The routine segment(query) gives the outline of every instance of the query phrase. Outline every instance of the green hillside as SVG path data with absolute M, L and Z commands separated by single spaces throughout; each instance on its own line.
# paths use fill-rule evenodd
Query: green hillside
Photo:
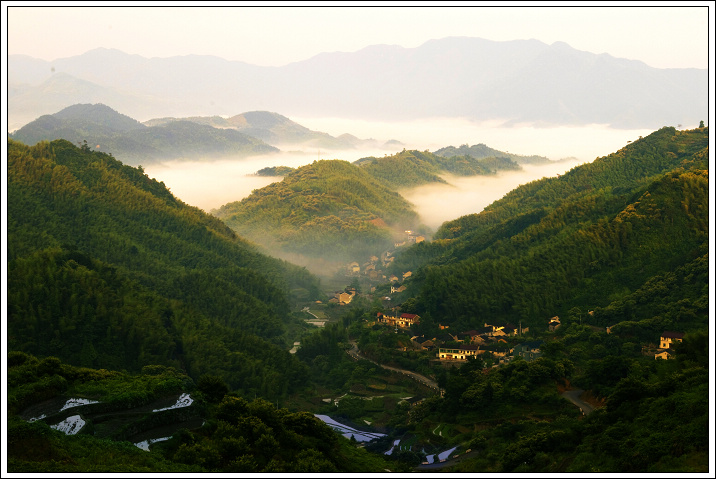
M 347 162 L 338 160 L 321 160 L 299 168 L 285 176 L 282 181 L 257 190 L 242 201 L 226 204 L 213 213 L 239 234 L 271 249 L 334 261 L 354 261 L 374 254 L 389 246 L 392 240 L 391 227 L 403 228 L 415 226 L 417 215 L 403 198 L 375 179 L 366 171 Z
M 652 338 L 665 329 L 691 330 L 706 326 L 708 241 L 708 128 L 686 131 L 664 128 L 610 155 L 575 168 L 560 177 L 538 180 L 517 188 L 481 212 L 443 224 L 432 243 L 418 244 L 396 259 L 395 268 L 405 270 L 421 268 L 414 276 L 413 291 L 416 311 L 429 313 L 435 320 L 465 329 L 479 327 L 485 317 L 544 328 L 549 317 L 588 318 L 591 324 L 604 327 L 622 323 L 629 324 L 635 335 Z M 647 297 L 664 288 L 670 292 L 648 307 L 636 307 Z
M 422 152 L 415 150 L 403 150 L 402 152 L 380 158 L 374 157 L 361 158 L 353 163 L 368 171 L 374 177 L 397 189 L 413 187 L 428 183 L 447 183 L 440 175 L 449 174 L 460 176 L 487 175 L 493 174 L 500 170 L 516 170 L 521 169 L 519 165 L 507 157 L 493 157 L 477 159 L 471 156 L 465 155 L 445 157 L 426 151 Z
M 283 394 L 300 384 L 306 370 L 287 352 L 293 339 L 285 335 L 290 320 L 288 301 L 314 299 L 320 295 L 317 281 L 303 269 L 262 255 L 217 219 L 176 199 L 163 184 L 147 177 L 142 170 L 125 165 L 108 155 L 76 147 L 63 139 L 30 147 L 10 139 L 8 151 L 8 348 L 42 356 L 52 355 L 79 366 L 136 370 L 147 364 L 160 364 L 182 368 L 194 378 L 207 373 L 217 374 L 238 391 L 256 392 L 269 397 Z
M 155 126 L 146 126 L 102 104 L 82 104 L 68 107 L 52 115 L 44 115 L 22 127 L 10 136 L 15 140 L 31 145 L 41 141 L 51 141 L 57 139 L 65 139 L 81 145 L 86 142 L 91 149 L 109 153 L 125 163 L 135 165 L 170 159 L 197 159 L 209 156 L 244 156 L 278 152 L 277 148 L 271 146 L 256 138 L 232 129 L 224 129 L 188 121 L 171 121 Z

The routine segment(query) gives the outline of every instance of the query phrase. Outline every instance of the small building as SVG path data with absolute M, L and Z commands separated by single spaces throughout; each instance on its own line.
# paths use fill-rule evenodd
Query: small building
M 674 350 L 669 348 L 670 349 L 658 350 L 660 351 L 655 354 L 655 360 L 662 359 L 666 360 L 673 359 L 674 357 Z
M 556 317 L 551 318 L 548 323 L 548 328 L 551 333 L 560 327 L 561 323 L 558 316 L 554 316 Z
M 407 289 L 405 285 L 400 285 L 402 286 L 398 287 L 391 286 L 391 293 L 399 293 L 404 291 Z
M 440 360 L 446 361 L 455 360 L 459 360 L 463 361 L 467 360 L 469 356 L 475 357 L 486 352 L 479 347 L 475 345 L 463 345 L 465 346 L 443 348 L 439 348 L 437 356 Z
M 684 333 L 669 331 L 664 331 L 660 337 L 660 344 L 659 349 L 671 349 L 672 343 L 677 342 L 683 342 Z
M 520 356 L 524 358 L 525 360 L 530 361 L 534 360 L 540 357 L 542 354 L 540 350 L 540 347 L 543 342 L 542 340 L 538 340 L 529 342 L 516 345 L 513 350 L 513 354 L 515 357 Z

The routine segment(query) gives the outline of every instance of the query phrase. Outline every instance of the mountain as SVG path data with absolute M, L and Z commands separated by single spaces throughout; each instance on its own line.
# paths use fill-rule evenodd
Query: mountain
M 115 104 L 108 96 L 111 89 L 146 101 L 122 107 L 130 116 L 144 118 L 151 109 L 153 117 L 229 115 L 238 110 L 280 111 L 290 115 L 372 119 L 390 121 L 437 117 L 461 117 L 477 121 L 499 121 L 506 125 L 529 123 L 541 126 L 603 124 L 621 128 L 656 128 L 672 124 L 695 125 L 707 116 L 708 76 L 704 69 L 656 69 L 639 62 L 579 51 L 560 41 L 550 45 L 534 40 L 497 42 L 476 38 L 450 37 L 431 41 L 413 49 L 379 44 L 352 53 L 323 53 L 309 59 L 279 67 L 260 67 L 209 56 L 189 56 L 149 59 L 112 50 L 97 49 L 78 56 L 43 63 L 12 55 L 8 56 L 8 103 L 9 125 L 17 124 L 16 116 L 30 113 L 27 97 L 17 85 L 37 85 L 39 80 L 63 73 L 108 89 L 101 98 L 82 97 L 67 101 L 60 92 L 47 91 L 43 101 L 48 105 L 96 102 Z M 34 117 L 48 113 L 48 106 L 33 104 Z
M 517 170 L 522 167 L 507 156 L 495 157 L 480 157 L 479 159 L 469 155 L 455 155 L 448 157 L 445 153 L 442 157 L 436 153 L 424 152 L 405 149 L 401 152 L 380 158 L 372 157 L 361 158 L 353 163 L 368 171 L 371 175 L 396 189 L 407 188 L 429 183 L 447 183 L 440 175 L 449 174 L 460 176 L 487 175 L 493 174 L 500 170 Z
M 40 116 L 55 112 L 72 105 L 85 103 L 90 104 L 101 103 L 109 105 L 122 105 L 122 110 L 131 112 L 134 117 L 148 117 L 155 109 L 160 109 L 168 114 L 177 114 L 176 106 L 171 99 L 136 93 L 128 92 L 120 87 L 110 87 L 81 79 L 63 72 L 57 72 L 39 84 L 15 84 L 9 87 L 13 100 L 12 106 L 8 105 L 8 128 L 11 133 Z M 50 69 L 46 64 L 45 69 Z
M 478 214 L 468 215 L 443 224 L 429 243 L 415 245 L 394 260 L 396 270 L 413 270 L 414 312 L 429 315 L 442 324 L 453 323 L 460 331 L 481 326 L 483 316 L 542 329 L 551 316 L 570 317 L 574 307 L 583 312 L 594 311 L 589 324 L 602 327 L 614 326 L 644 340 L 656 337 L 664 330 L 693 331 L 707 326 L 708 202 L 708 128 L 683 131 L 665 127 L 609 155 L 573 169 L 558 177 L 542 179 L 520 186 Z
M 252 111 L 226 118 L 218 116 L 204 117 L 170 118 L 161 118 L 149 120 L 143 123 L 148 126 L 158 126 L 165 125 L 173 121 L 184 120 L 211 126 L 215 128 L 222 128 L 233 129 L 277 147 L 296 146 L 331 149 L 378 148 L 385 145 L 373 139 L 363 140 L 348 134 L 344 134 L 338 137 L 334 137 L 326 133 L 311 130 L 299 124 L 280 114 L 266 111 Z
M 434 154 L 440 156 L 445 157 L 462 156 L 466 155 L 478 159 L 493 157 L 507 158 L 519 164 L 543 164 L 552 161 L 545 157 L 537 155 L 530 156 L 513 154 L 496 150 L 482 143 L 470 146 L 464 144 L 457 148 L 452 146 L 442 148 L 435 151 Z
M 86 141 L 91 148 L 111 153 L 123 162 L 135 165 L 170 159 L 189 159 L 210 156 L 246 156 L 276 152 L 280 150 L 253 137 L 231 129 L 221 129 L 188 121 L 177 121 L 167 122 L 159 126 L 147 126 L 102 104 L 81 104 L 68 107 L 52 115 L 44 115 L 29 123 L 9 136 L 14 139 L 31 145 L 41 141 L 49 141 L 57 139 L 67 139 L 81 144 Z
M 213 213 L 239 234 L 267 247 L 274 254 L 285 256 L 289 254 L 312 258 L 311 263 L 327 261 L 346 262 L 360 260 L 380 252 L 392 245 L 393 229 L 404 230 L 415 226 L 418 218 L 411 205 L 384 183 L 374 178 L 364 169 L 342 160 L 320 160 L 299 168 L 287 174 L 281 181 L 253 191 L 251 195 L 240 201 L 224 205 Z
M 205 374 L 220 376 L 233 389 L 273 397 L 288 392 L 305 378 L 306 369 L 287 352 L 294 337 L 287 337 L 288 327 L 295 328 L 288 302 L 321 298 L 317 281 L 302 268 L 265 256 L 216 218 L 175 198 L 163 183 L 147 177 L 140 168 L 131 167 L 106 154 L 62 140 L 39 143 L 31 147 L 9 139 L 8 150 L 8 301 L 8 349 L 41 356 L 55 356 L 75 366 L 115 369 L 137 372 L 147 365 L 164 365 L 184 370 L 195 380 Z

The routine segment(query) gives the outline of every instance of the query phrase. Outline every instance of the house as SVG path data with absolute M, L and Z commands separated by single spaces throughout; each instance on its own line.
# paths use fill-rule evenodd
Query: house
M 504 331 L 504 328 L 500 327 L 498 328 L 492 332 L 492 336 L 495 337 L 501 337 L 509 335 Z
M 408 272 L 403 273 L 403 279 L 407 279 L 408 277 L 412 276 L 412 272 L 410 271 L 406 271 Z
M 416 336 L 410 339 L 416 347 L 421 350 L 432 350 L 434 346 L 434 342 L 433 341 L 422 336 L 418 337 Z
M 494 331 L 492 326 L 485 326 L 487 327 L 480 328 L 476 330 L 478 335 L 483 337 L 490 337 L 493 335 L 493 331 Z
M 514 357 L 520 356 L 529 361 L 539 358 L 542 354 L 540 350 L 540 347 L 543 342 L 542 340 L 537 340 L 530 342 L 519 344 L 514 347 L 513 354 Z
M 560 327 L 561 323 L 558 316 L 554 316 L 556 317 L 551 318 L 549 322 L 548 323 L 548 328 L 551 333 Z
M 472 330 L 461 333 L 467 340 L 469 342 L 473 344 L 484 344 L 485 342 L 484 338 L 481 337 L 479 332 L 476 330 Z
M 389 279 L 390 283 L 398 281 L 398 277 L 394 275 L 391 275 Z
M 396 327 L 405 328 L 409 328 L 419 323 L 419 316 L 415 314 L 403 313 L 397 317 L 393 316 L 385 315 L 379 312 L 377 315 L 377 322 L 385 324 Z
M 673 342 L 683 342 L 684 333 L 669 331 L 664 331 L 661 335 L 660 340 L 660 344 L 659 349 L 667 349 L 671 348 Z
M 666 360 L 671 359 L 673 359 L 674 355 L 674 350 L 669 348 L 668 349 L 660 350 L 655 355 L 655 360 L 662 359 Z
M 345 292 L 335 292 L 334 297 L 328 302 L 337 302 L 341 304 L 349 304 L 355 296 L 356 292 L 354 289 L 352 289 Z
M 479 347 L 475 345 L 463 345 L 465 346 L 443 348 L 439 348 L 437 356 L 440 360 L 467 360 L 469 356 L 475 357 L 486 352 Z
M 406 290 L 407 289 L 405 285 L 400 285 L 402 286 L 398 287 L 391 286 L 391 293 L 402 292 Z
M 453 336 L 446 332 L 437 336 L 436 339 L 438 341 L 442 344 L 453 342 L 455 340 Z
M 511 348 L 505 344 L 500 345 L 498 344 L 494 344 L 485 349 L 489 352 L 491 352 L 494 358 L 503 358 L 514 351 Z

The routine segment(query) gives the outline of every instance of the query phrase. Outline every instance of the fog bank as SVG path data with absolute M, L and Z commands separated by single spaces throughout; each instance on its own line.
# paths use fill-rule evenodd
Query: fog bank
M 566 172 L 575 166 L 586 163 L 578 160 L 571 161 L 561 161 L 543 165 L 523 165 L 523 171 L 505 172 L 492 176 L 457 177 L 450 175 L 442 176 L 449 184 L 435 184 L 425 185 L 399 192 L 402 196 L 413 204 L 420 217 L 423 224 L 435 230 L 445 221 L 452 220 L 468 214 L 478 213 L 492 203 L 519 186 L 544 177 L 552 177 Z
M 381 157 L 406 148 L 433 151 L 448 146 L 472 145 L 482 143 L 494 149 L 522 155 L 540 155 L 555 160 L 573 156 L 577 161 L 560 162 L 539 167 L 525 166 L 522 172 L 505 173 L 492 177 L 449 178 L 452 187 L 436 185 L 421 187 L 404 193 L 407 199 L 414 203 L 427 225 L 437 227 L 443 221 L 479 211 L 514 188 L 531 180 L 564 172 L 577 164 L 593 161 L 596 157 L 608 155 L 623 147 L 629 142 L 650 134 L 651 130 L 617 130 L 598 125 L 582 127 L 535 128 L 531 126 L 505 128 L 495 124 L 477 124 L 466 120 L 446 119 L 417 120 L 399 123 L 375 122 L 329 118 L 291 118 L 307 128 L 328 133 L 334 136 L 349 133 L 361 138 L 374 138 L 383 141 L 394 139 L 403 143 L 392 150 L 383 149 L 332 151 L 313 147 L 250 158 L 222 159 L 218 160 L 209 158 L 199 161 L 170 161 L 145 167 L 146 173 L 167 185 L 175 196 L 187 203 L 209 212 L 227 203 L 241 200 L 252 192 L 282 178 L 249 176 L 264 167 L 283 166 L 299 167 L 320 159 L 339 159 L 351 162 L 367 156 Z
M 543 128 L 527 125 L 508 127 L 502 127 L 500 121 L 478 123 L 464 119 L 444 118 L 420 119 L 408 122 L 387 122 L 333 118 L 300 118 L 292 117 L 291 119 L 310 129 L 325 132 L 335 136 L 345 133 L 350 133 L 360 138 L 396 139 L 404 143 L 406 149 L 427 150 L 434 151 L 447 146 L 473 145 L 481 143 L 498 150 L 521 155 L 540 155 L 556 160 L 568 157 L 574 157 L 589 162 L 597 157 L 607 155 L 625 146 L 629 142 L 654 132 L 647 129 L 631 130 L 610 128 L 604 125 L 566 126 Z

